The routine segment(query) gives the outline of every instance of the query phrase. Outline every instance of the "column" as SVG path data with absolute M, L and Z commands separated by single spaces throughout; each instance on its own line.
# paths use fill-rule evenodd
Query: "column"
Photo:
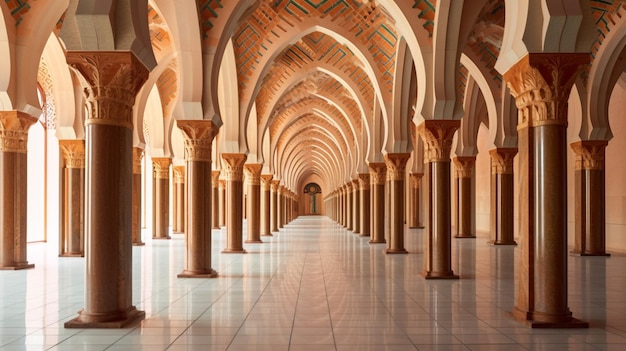
M 421 217 L 421 185 L 423 173 L 410 173 L 410 182 L 409 205 L 409 220 L 408 218 L 410 228 L 423 228 Z
M 475 210 L 474 177 L 475 157 L 454 157 L 455 170 L 456 198 L 455 229 L 456 231 L 455 238 L 475 238 L 474 218 Z
M 458 276 L 453 273 L 451 265 L 451 207 L 450 174 L 450 153 L 454 134 L 460 125 L 460 120 L 426 120 L 419 127 L 419 131 L 425 144 L 425 157 L 428 176 L 429 204 L 425 235 L 426 236 L 424 257 L 425 261 L 423 275 L 426 279 L 458 279 Z
M 222 179 L 219 180 L 218 188 L 219 194 L 218 193 L 219 211 L 219 227 L 221 228 L 226 226 L 226 180 Z
M 572 253 L 583 256 L 610 256 L 605 250 L 605 151 L 608 142 L 600 140 L 585 140 L 570 144 L 576 155 L 575 172 L 575 245 Z
M 370 175 L 370 204 L 371 218 L 370 227 L 371 233 L 369 242 L 370 244 L 379 243 L 386 243 L 384 232 L 384 217 L 385 191 L 386 169 L 385 163 L 369 163 Z
M 245 154 L 228 154 L 226 153 L 221 155 L 224 162 L 226 173 L 226 194 L 227 192 L 226 201 L 226 221 L 227 239 L 226 248 L 221 252 L 226 253 L 243 253 L 247 252 L 243 248 L 242 213 L 243 191 L 243 169 L 245 161 L 247 157 Z
M 173 169 L 174 173 L 175 197 L 175 202 L 174 207 L 176 211 L 174 217 L 175 228 L 173 231 L 177 233 L 185 233 L 185 197 L 184 199 L 185 191 L 185 166 L 174 166 Z
M 518 274 L 518 297 L 513 313 L 515 318 L 533 327 L 588 327 L 588 323 L 574 319 L 568 307 L 567 270 L 567 171 L 566 163 L 567 155 L 566 134 L 569 93 L 580 68 L 589 62 L 589 54 L 547 54 L 529 53 L 504 74 L 519 111 L 518 132 L 520 177 L 519 182 L 520 210 L 520 260 Z
M 359 218 L 360 222 L 360 236 L 370 236 L 370 176 L 368 173 L 358 174 L 359 186 L 359 190 L 360 194 L 359 196 L 360 204 L 359 208 L 360 212 Z
M 85 201 L 86 206 L 85 217 L 85 305 L 76 318 L 65 323 L 65 328 L 120 328 L 144 318 L 145 313 L 136 309 L 132 304 L 132 188 L 133 160 L 132 113 L 136 94 L 148 77 L 148 71 L 132 52 L 119 51 L 109 52 L 89 52 L 69 51 L 66 55 L 68 64 L 79 74 L 87 109 L 87 117 L 85 123 L 86 142 Z
M 218 274 L 211 266 L 211 240 L 212 232 L 211 217 L 213 200 L 211 196 L 213 175 L 212 168 L 212 142 L 219 129 L 211 120 L 177 120 L 177 126 L 182 132 L 185 139 L 185 161 L 186 165 L 185 180 L 186 185 L 185 192 L 185 223 L 185 258 L 183 271 L 176 276 L 180 278 L 215 278 Z
M 348 181 L 345 186 L 346 188 L 346 228 L 349 230 L 353 230 L 353 191 L 352 182 Z
M 352 201 L 353 213 L 353 233 L 357 234 L 361 234 L 360 205 L 361 205 L 360 200 L 360 188 L 359 181 L 360 180 L 356 179 L 352 181 L 353 197 Z
M 406 254 L 408 253 L 404 246 L 404 218 L 405 210 L 404 206 L 405 182 L 405 170 L 407 162 L 410 157 L 410 153 L 389 153 L 385 155 L 385 161 L 387 172 L 387 181 L 389 185 L 389 203 L 390 207 L 389 216 L 390 225 L 389 240 L 386 251 L 387 254 Z
M 271 187 L 272 175 L 261 175 L 260 179 L 261 181 L 261 188 L 260 211 L 260 232 L 261 236 L 272 236 L 270 223 L 271 225 Z
M 171 159 L 169 158 L 152 158 L 153 166 L 153 218 L 152 222 L 153 226 L 152 230 L 153 234 L 153 239 L 170 239 L 169 230 L 169 178 Z
M 135 246 L 141 246 L 146 245 L 142 240 L 141 218 L 142 210 L 142 161 L 144 152 L 144 148 L 134 147 L 133 150 L 133 167 L 132 190 L 132 244 Z
M 497 148 L 490 151 L 491 161 L 491 220 L 491 238 L 490 243 L 497 245 L 517 245 L 514 239 L 514 165 L 514 158 L 517 153 L 517 148 Z
M 62 211 L 62 218 L 61 222 L 62 228 L 60 244 L 60 256 L 65 257 L 80 257 L 84 256 L 84 190 L 85 184 L 84 180 L 85 162 L 85 140 L 59 140 L 59 145 L 63 154 L 64 166 L 63 172 Z
M 248 199 L 247 204 L 248 208 L 247 213 L 247 224 L 248 238 L 245 243 L 262 243 L 260 238 L 261 200 L 261 174 L 262 164 L 246 164 L 244 168 L 248 185 Z
M 280 185 L 278 189 L 277 194 L 277 221 L 278 229 L 282 229 L 284 226 L 284 205 L 284 186 Z
M 270 218 L 270 222 L 271 232 L 278 232 L 278 198 L 279 184 L 279 180 L 271 180 L 271 187 Z
M 215 169 L 212 173 L 212 180 L 211 178 L 212 186 L 211 198 L 212 200 L 212 206 L 211 217 L 212 229 L 220 229 L 220 225 L 219 219 L 220 221 L 219 204 L 219 181 L 220 171 Z

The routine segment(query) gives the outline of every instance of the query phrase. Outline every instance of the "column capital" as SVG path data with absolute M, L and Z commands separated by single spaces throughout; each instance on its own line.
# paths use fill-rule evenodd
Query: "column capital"
M 224 162 L 226 174 L 226 179 L 229 181 L 243 181 L 243 166 L 247 158 L 247 155 L 242 153 L 225 153 L 221 155 Z
M 383 185 L 385 184 L 386 176 L 386 164 L 384 163 L 370 163 L 368 164 L 370 171 L 370 179 L 371 185 Z
M 264 165 L 260 164 L 245 164 L 244 166 L 244 170 L 247 180 L 250 185 L 259 185 L 261 184 L 260 179 L 262 167 Z
M 411 184 L 413 188 L 419 188 L 420 186 L 419 182 L 420 182 L 424 174 L 422 173 L 412 173 L 408 176 L 410 177 Z
M 518 111 L 518 128 L 522 128 L 543 125 L 560 125 L 567 126 L 567 104 L 571 89 L 580 69 L 590 62 L 590 55 L 586 53 L 528 53 L 503 75 L 511 92 L 515 98 Z
M 271 180 L 271 190 L 277 192 L 278 192 L 280 184 L 280 180 L 279 180 L 273 179 L 275 180 Z
M 206 120 L 177 120 L 176 122 L 178 127 L 182 132 L 185 138 L 185 157 L 187 161 L 211 162 L 212 142 L 219 129 L 212 121 Z
M 389 181 L 404 180 L 405 176 L 406 165 L 410 157 L 410 153 L 387 153 L 384 157 L 385 162 L 387 171 L 387 180 Z
M 517 148 L 497 148 L 489 151 L 491 158 L 491 164 L 492 174 L 513 174 L 514 164 L 513 162 L 518 150 Z
M 174 166 L 173 169 L 175 183 L 185 184 L 185 166 Z
M 63 153 L 66 168 L 76 168 L 81 169 L 85 168 L 85 140 L 59 140 L 59 145 Z
M 261 182 L 262 190 L 267 191 L 271 190 L 271 186 L 273 175 L 269 174 L 264 174 L 266 175 L 261 175 L 260 178 Z
M 222 190 L 226 188 L 226 180 L 224 179 L 219 179 L 218 183 L 218 187 L 221 191 Z
M 221 173 L 220 170 L 213 170 L 211 174 L 212 178 L 212 184 L 213 184 L 217 185 L 219 182 L 219 177 Z
M 571 143 L 570 145 L 574 152 L 576 157 L 575 164 L 575 170 L 603 170 L 605 166 L 605 149 L 608 144 L 608 141 L 600 140 L 585 140 Z
M 141 174 L 142 172 L 142 161 L 144 153 L 144 149 L 139 147 L 133 147 L 133 174 Z
M 460 126 L 460 120 L 426 120 L 418 126 L 418 131 L 424 141 L 425 151 L 425 161 L 430 162 L 449 162 L 453 138 L 456 131 Z
M 475 164 L 476 158 L 475 156 L 460 156 L 453 159 L 455 167 L 455 174 L 456 178 L 471 178 Z
M 169 158 L 152 158 L 154 179 L 169 179 L 169 168 L 171 164 L 171 159 Z
M 361 173 L 359 174 L 358 175 L 358 179 L 361 191 L 362 190 L 369 190 L 370 184 L 370 174 L 368 173 Z
M 132 51 L 68 51 L 65 56 L 69 66 L 76 71 L 83 89 L 88 115 L 85 121 L 85 125 L 95 124 L 121 126 L 129 129 L 133 128 L 132 111 L 137 93 L 148 78 L 149 71 Z
M 0 111 L 0 152 L 7 152 L 26 153 L 27 149 L 28 131 L 31 125 L 37 122 L 38 119 L 24 112 L 12 110 L 14 111 Z

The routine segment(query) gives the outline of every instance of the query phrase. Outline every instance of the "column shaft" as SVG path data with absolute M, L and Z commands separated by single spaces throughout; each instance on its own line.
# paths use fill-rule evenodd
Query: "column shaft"
M 219 181 L 220 171 L 215 169 L 212 173 L 212 187 L 211 196 L 212 204 L 211 217 L 212 229 L 220 229 L 219 222 L 220 218 L 219 207 Z
M 270 218 L 270 222 L 271 232 L 278 232 L 278 202 L 279 180 L 271 180 L 271 201 L 270 205 L 271 209 Z
M 225 253 L 243 253 L 247 252 L 243 248 L 242 212 L 243 192 L 243 166 L 247 157 L 245 154 L 222 154 L 222 158 L 226 167 L 226 189 L 227 197 L 226 206 L 227 210 L 226 217 L 227 242 L 226 247 L 222 252 Z
M 456 197 L 456 215 L 455 220 L 456 238 L 475 238 L 474 218 L 475 212 L 474 176 L 475 157 L 456 157 L 454 160 L 455 167 Z
M 246 164 L 244 167 L 248 186 L 247 211 L 247 227 L 248 235 L 246 243 L 262 243 L 260 236 L 260 224 L 261 214 L 260 210 L 261 204 L 261 179 L 260 181 L 262 165 L 260 164 Z
M 360 221 L 360 236 L 370 236 L 370 175 L 367 173 L 363 174 L 359 174 L 359 189 L 360 193 L 359 197 L 360 203 L 359 210 L 360 208 L 360 213 L 359 217 Z
M 423 173 L 412 173 L 410 176 L 411 181 L 409 201 L 409 228 L 423 228 L 421 217 L 421 202 L 422 198 L 421 191 L 421 185 L 422 181 Z
M 146 244 L 142 240 L 141 216 L 142 212 L 142 161 L 144 152 L 143 148 L 133 147 L 133 167 L 132 190 L 133 191 L 132 198 L 132 242 L 134 246 L 142 246 Z
M 384 163 L 369 163 L 370 173 L 370 201 L 371 221 L 370 227 L 371 233 L 369 243 L 386 243 L 384 232 L 385 225 L 384 221 L 385 191 L 386 167 Z
M 63 183 L 62 232 L 60 246 L 60 256 L 69 257 L 80 257 L 84 256 L 84 189 L 85 185 L 84 181 L 85 161 L 85 144 L 84 140 L 59 140 L 59 144 L 61 148 L 64 158 Z
M 226 225 L 226 180 L 220 178 L 218 188 L 219 192 L 218 196 L 219 206 L 219 227 L 225 227 Z
M 153 166 L 153 221 L 153 239 L 170 239 L 169 230 L 169 207 L 170 203 L 169 198 L 169 186 L 170 182 L 169 178 L 171 159 L 169 158 L 152 158 Z
M 389 226 L 390 230 L 386 253 L 391 254 L 404 254 L 408 253 L 404 246 L 404 216 L 405 212 L 404 208 L 405 178 L 405 169 L 407 161 L 410 157 L 410 153 L 389 153 L 385 155 L 385 161 L 387 172 L 387 181 L 389 185 L 389 199 L 390 203 L 389 212 Z
M 185 233 L 185 166 L 174 166 L 175 186 L 175 202 L 174 206 L 176 210 L 175 213 L 174 218 L 175 228 L 172 230 L 177 233 Z
M 271 185 L 272 175 L 261 175 L 261 188 L 260 211 L 260 232 L 261 236 L 272 236 L 270 223 L 271 221 Z
M 282 229 L 284 226 L 284 206 L 285 208 L 284 200 L 285 202 L 284 195 L 284 186 L 280 186 L 277 193 L 277 221 L 278 229 Z
M 491 238 L 490 243 L 497 245 L 516 245 L 514 238 L 514 185 L 513 162 L 514 158 L 517 153 L 517 148 L 498 148 L 490 151 L 491 159 Z
M 353 231 L 356 235 L 361 233 L 360 206 L 361 206 L 360 199 L 360 191 L 359 180 L 355 179 L 352 183 L 353 195 L 352 203 L 353 211 Z

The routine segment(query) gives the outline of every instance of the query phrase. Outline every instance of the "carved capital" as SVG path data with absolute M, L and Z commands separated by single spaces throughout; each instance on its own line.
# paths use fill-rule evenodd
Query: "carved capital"
M 66 168 L 85 168 L 85 140 L 59 140 L 59 145 L 62 151 Z
M 185 138 L 185 157 L 187 161 L 211 162 L 212 142 L 219 129 L 212 121 L 204 120 L 177 120 L 177 126 L 182 132 Z
M 270 174 L 266 174 L 260 176 L 262 190 L 265 191 L 270 191 L 271 188 L 271 184 L 273 176 Z
M 226 189 L 226 180 L 224 179 L 220 179 L 218 183 L 218 188 L 219 190 L 223 190 Z
M 152 158 L 153 166 L 153 175 L 154 179 L 169 179 L 169 168 L 171 164 L 171 159 L 169 158 Z
M 37 118 L 33 117 L 26 113 L 19 111 L 0 111 L 0 152 L 8 152 L 25 153 L 27 152 L 28 130 L 30 126 L 37 122 Z
M 417 189 L 421 188 L 420 187 L 421 180 L 423 177 L 423 173 L 411 173 L 410 176 L 411 187 Z
M 134 147 L 133 150 L 133 174 L 141 174 L 142 172 L 142 161 L 144 152 L 144 148 Z
M 576 157 L 575 166 L 575 170 L 604 170 L 605 164 L 605 150 L 608 143 L 607 141 L 597 140 L 587 140 L 575 142 L 570 145 L 574 152 Z
M 516 105 L 519 111 L 518 116 L 518 128 L 523 128 L 542 125 L 560 125 L 567 126 L 567 104 L 572 86 L 579 72 L 590 60 L 589 54 L 569 53 L 529 53 L 505 73 L 504 77 L 510 89 L 511 93 L 516 99 Z
M 495 148 L 497 149 L 490 150 L 492 174 L 513 174 L 514 165 L 513 161 L 518 151 L 516 148 Z
M 404 180 L 405 176 L 406 165 L 410 157 L 410 153 L 389 153 L 384 156 L 387 172 L 387 180 L 390 181 Z
M 120 126 L 131 129 L 133 128 L 132 111 L 137 93 L 148 78 L 149 71 L 137 57 L 131 51 L 68 51 L 66 55 L 68 65 L 76 71 L 82 86 L 88 112 L 87 118 L 85 122 L 86 125 L 97 124 Z
M 362 174 L 358 174 L 358 179 L 361 191 L 362 190 L 369 190 L 370 186 L 370 174 L 368 173 L 360 173 Z
M 385 184 L 386 176 L 386 167 L 385 163 L 369 163 L 370 175 L 370 179 L 371 185 L 383 185 Z
M 425 153 L 424 157 L 426 162 L 449 162 L 453 138 L 456 131 L 460 126 L 460 120 L 426 120 L 418 127 L 418 131 L 423 139 L 425 148 Z
M 173 167 L 174 179 L 175 183 L 185 183 L 185 166 L 175 166 Z
M 245 154 L 235 153 L 226 153 L 221 155 L 224 162 L 226 174 L 226 181 L 243 181 L 243 167 L 247 157 Z
M 244 170 L 248 184 L 253 185 L 259 185 L 259 187 L 261 183 L 260 179 L 262 167 L 262 164 L 245 164 L 244 166 Z
M 218 183 L 219 183 L 220 171 L 218 170 L 213 170 L 211 174 L 212 174 L 212 187 L 217 187 Z
M 280 185 L 280 181 L 278 180 L 272 180 L 271 183 L 271 191 L 278 193 Z
M 476 157 L 455 157 L 453 160 L 455 167 L 455 178 L 472 178 L 473 170 L 475 165 Z

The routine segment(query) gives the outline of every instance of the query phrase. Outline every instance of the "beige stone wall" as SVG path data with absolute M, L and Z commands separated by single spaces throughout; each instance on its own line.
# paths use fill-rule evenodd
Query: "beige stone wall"
M 490 188 L 491 168 L 489 151 L 492 146 L 488 139 L 488 129 L 483 125 L 479 128 L 477 148 L 479 152 L 476 159 L 476 218 L 476 236 L 488 236 L 490 231 Z

